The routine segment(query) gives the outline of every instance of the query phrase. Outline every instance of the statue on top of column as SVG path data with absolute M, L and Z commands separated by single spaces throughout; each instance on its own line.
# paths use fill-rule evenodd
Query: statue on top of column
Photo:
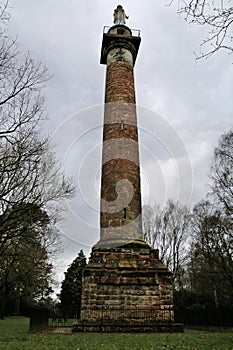
M 122 6 L 120 5 L 118 5 L 116 9 L 115 8 L 113 16 L 114 18 L 114 24 L 123 24 L 123 26 L 126 22 L 125 20 L 129 18 L 130 17 L 126 15 L 124 10 Z

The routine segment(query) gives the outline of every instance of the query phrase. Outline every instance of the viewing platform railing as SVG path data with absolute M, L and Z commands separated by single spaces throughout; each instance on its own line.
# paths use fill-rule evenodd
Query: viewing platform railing
M 131 33 L 132 31 L 132 36 L 136 37 L 140 37 L 140 30 L 138 29 L 131 29 L 130 27 Z M 111 27 L 112 26 L 104 26 L 103 33 L 106 34 L 107 34 L 109 30 Z

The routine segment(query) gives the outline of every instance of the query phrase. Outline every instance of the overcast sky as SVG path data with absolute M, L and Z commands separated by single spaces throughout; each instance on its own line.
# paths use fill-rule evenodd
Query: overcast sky
M 194 51 L 199 53 L 200 45 L 206 34 L 205 28 L 190 25 L 177 15 L 177 1 L 170 7 L 165 5 L 171 1 L 159 0 L 125 0 L 120 2 L 129 16 L 127 24 L 131 29 L 140 29 L 142 40 L 135 66 L 135 81 L 138 111 L 143 204 L 156 202 L 162 205 L 170 198 L 192 205 L 204 197 L 208 188 L 207 174 L 213 151 L 220 135 L 231 127 L 233 106 L 232 89 L 233 58 L 225 52 L 219 53 L 207 60 L 195 61 Z M 64 165 L 66 173 L 74 178 L 77 188 L 77 194 L 70 204 L 61 227 L 61 235 L 64 246 L 64 252 L 57 261 L 58 280 L 63 279 L 63 272 L 76 256 L 79 250 L 83 249 L 87 254 L 99 238 L 99 201 L 104 90 L 105 74 L 105 66 L 99 64 L 103 26 L 111 26 L 113 10 L 120 3 L 110 0 L 42 0 L 38 1 L 24 0 L 11 0 L 11 23 L 10 28 L 12 35 L 16 35 L 23 51 L 29 51 L 32 57 L 46 65 L 53 77 L 48 83 L 44 92 L 46 99 L 46 108 L 50 119 L 45 128 L 53 134 L 53 139 L 57 146 L 57 155 Z

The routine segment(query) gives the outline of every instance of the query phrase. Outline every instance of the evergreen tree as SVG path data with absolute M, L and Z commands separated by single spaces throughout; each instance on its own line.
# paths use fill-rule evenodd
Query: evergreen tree
M 65 278 L 62 283 L 61 288 L 61 292 L 59 296 L 61 301 L 61 308 L 63 311 L 69 309 L 76 308 L 80 309 L 81 305 L 82 282 L 83 269 L 85 268 L 86 264 L 86 257 L 82 249 L 78 255 L 75 259 L 71 264 L 65 273 Z

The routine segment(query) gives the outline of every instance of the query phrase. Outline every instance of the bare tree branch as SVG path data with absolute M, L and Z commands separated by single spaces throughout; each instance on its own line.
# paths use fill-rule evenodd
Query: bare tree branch
M 208 27 L 209 31 L 209 34 L 207 38 L 202 41 L 201 47 L 204 51 L 200 55 L 196 55 L 197 59 L 207 58 L 221 50 L 226 50 L 231 54 L 233 51 L 233 32 L 232 28 L 233 22 L 233 6 L 231 6 L 231 1 L 207 0 L 191 0 L 187 1 L 183 0 L 178 1 L 178 14 L 183 16 L 186 21 L 190 23 Z M 172 0 L 169 5 L 175 1 Z

